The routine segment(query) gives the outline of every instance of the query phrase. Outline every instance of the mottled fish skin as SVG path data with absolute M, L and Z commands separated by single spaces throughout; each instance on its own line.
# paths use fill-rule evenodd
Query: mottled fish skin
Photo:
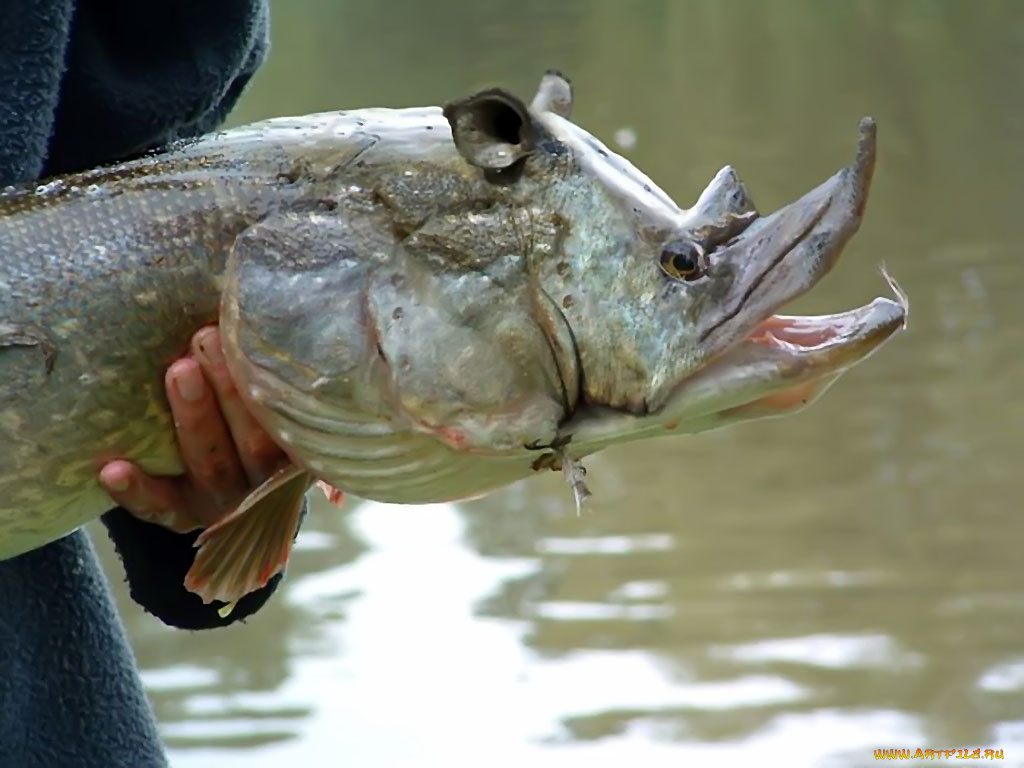
M 826 360 L 757 343 L 756 369 L 734 348 L 778 305 L 805 290 L 828 269 L 859 220 L 873 156 L 873 132 L 861 141 L 870 157 L 740 235 L 756 214 L 732 169 L 723 169 L 691 210 L 683 210 L 632 165 L 570 122 L 571 88 L 551 75 L 530 107 L 496 89 L 441 108 L 369 109 L 270 120 L 214 134 L 135 161 L 0 193 L 0 558 L 11 557 L 66 534 L 112 506 L 96 477 L 105 461 L 126 457 L 157 476 L 182 472 L 163 386 L 163 373 L 202 324 L 219 321 L 229 369 L 245 403 L 296 464 L 342 491 L 387 502 L 424 503 L 477 496 L 543 469 L 556 469 L 613 442 L 672 431 L 695 431 L 750 417 L 736 407 L 808 375 L 836 376 L 891 334 L 903 311 L 884 299 L 832 323 L 840 330 L 825 338 L 810 318 L 803 326 L 834 346 Z M 668 278 L 658 262 L 667 244 L 689 243 L 708 251 L 722 244 L 716 270 L 695 281 Z M 729 364 L 692 376 L 730 347 Z
M 338 366 L 371 369 L 377 350 L 366 348 L 367 329 L 362 308 L 340 313 L 378 284 L 379 250 L 393 247 L 404 226 L 412 226 L 441 204 L 466 210 L 486 205 L 488 183 L 465 170 L 466 178 L 412 179 L 416 159 L 438 153 L 459 166 L 448 126 L 439 108 L 376 109 L 277 119 L 218 134 L 151 157 L 0 194 L 0 441 L 0 557 L 9 557 L 65 534 L 111 507 L 96 478 L 102 464 L 118 456 L 137 461 L 147 473 L 173 475 L 183 470 L 163 389 L 163 372 L 186 348 L 192 332 L 217 320 L 228 254 L 244 232 L 250 237 L 259 223 L 288 215 L 321 231 L 306 263 L 296 263 L 296 287 L 276 284 L 259 301 L 301 304 L 300 295 L 323 268 L 352 293 L 332 297 L 332 310 L 324 318 L 350 346 L 338 349 Z M 373 391 L 353 408 L 351 433 L 335 426 L 330 451 L 351 456 L 352 478 L 344 487 L 358 494 L 390 488 L 389 500 L 424 501 L 474 494 L 531 473 L 528 460 L 488 469 L 489 462 L 459 453 L 412 424 L 399 425 L 381 391 Z M 318 222 L 341 207 L 358 213 L 339 241 L 324 237 Z M 562 414 L 560 401 L 550 407 L 551 432 Z M 384 154 L 392 175 L 383 177 L 374 162 Z M 337 255 L 347 259 L 345 273 L 338 273 Z M 298 340 L 285 329 L 283 348 Z M 325 346 L 339 341 L 322 335 Z
M 247 169 L 245 175 L 236 174 L 232 157 L 185 156 L 148 159 L 0 194 L 0 442 L 0 556 L 8 557 L 64 534 L 106 510 L 112 503 L 96 482 L 98 469 L 109 458 L 129 457 L 153 474 L 176 474 L 183 471 L 163 390 L 163 374 L 168 364 L 185 351 L 191 333 L 217 318 L 225 254 L 236 234 L 285 197 L 273 184 L 273 168 Z M 5 339 L 3 328 L 29 330 L 36 344 Z

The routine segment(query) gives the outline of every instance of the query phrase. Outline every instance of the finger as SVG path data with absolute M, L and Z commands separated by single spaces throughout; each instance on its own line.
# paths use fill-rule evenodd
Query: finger
M 215 506 L 223 508 L 246 492 L 247 483 L 234 444 L 218 409 L 218 403 L 210 387 L 205 381 L 199 363 L 190 358 L 183 358 L 172 364 L 166 376 L 166 388 L 175 424 L 179 448 L 190 480 L 199 491 L 204 492 L 218 502 Z
M 284 461 L 285 455 L 256 420 L 241 399 L 225 361 L 219 329 L 215 326 L 209 326 L 196 333 L 193 337 L 192 346 L 193 354 L 200 364 L 206 378 L 213 388 L 223 416 L 250 484 L 257 485 L 267 479 Z
M 100 484 L 116 504 L 124 508 L 137 517 L 182 532 L 199 528 L 198 522 L 183 513 L 179 485 L 171 478 L 149 476 L 131 462 L 116 459 L 101 468 L 99 479 Z

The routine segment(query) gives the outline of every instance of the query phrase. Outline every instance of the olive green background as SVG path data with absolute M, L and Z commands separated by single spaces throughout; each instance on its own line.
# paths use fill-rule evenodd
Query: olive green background
M 723 164 L 735 165 L 764 213 L 826 179 L 851 156 L 860 115 L 877 117 L 881 152 L 864 225 L 833 274 L 793 308 L 809 312 L 848 309 L 886 291 L 877 267 L 884 262 L 911 296 L 910 328 L 803 414 L 705 435 L 613 449 L 588 462 L 596 498 L 580 518 L 559 476 L 539 477 L 471 504 L 398 509 L 352 500 L 342 512 L 321 506 L 308 520 L 284 588 L 249 624 L 203 635 L 169 631 L 124 598 L 119 567 L 98 535 L 174 766 L 371 766 L 868 765 L 876 747 L 1003 747 L 1006 765 L 1024 765 L 1024 245 L 1024 2 L 568 0 L 339 1 L 279 0 L 274 5 L 272 54 L 231 121 L 342 108 L 436 104 L 482 87 L 504 85 L 529 98 L 543 69 L 560 67 L 576 84 L 575 120 L 614 147 L 617 135 L 635 135 L 635 148 L 622 151 L 685 206 Z

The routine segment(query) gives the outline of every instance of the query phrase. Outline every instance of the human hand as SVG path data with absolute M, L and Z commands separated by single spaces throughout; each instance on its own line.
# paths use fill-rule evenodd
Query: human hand
M 179 477 L 151 477 L 130 461 L 116 460 L 107 463 L 100 469 L 99 482 L 115 502 L 139 518 L 181 532 L 208 527 L 233 509 L 247 494 L 287 461 L 287 457 L 244 406 L 231 379 L 224 359 L 218 327 L 208 325 L 192 336 L 190 354 L 174 362 L 165 374 L 165 386 L 174 420 L 179 449 L 187 471 Z

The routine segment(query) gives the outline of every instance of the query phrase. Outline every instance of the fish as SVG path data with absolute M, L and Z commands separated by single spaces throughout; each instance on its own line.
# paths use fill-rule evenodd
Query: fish
M 306 493 L 315 484 L 383 503 L 424 504 L 478 497 L 542 471 L 561 471 L 579 505 L 589 496 L 583 459 L 613 444 L 691 434 L 801 410 L 907 325 L 907 296 L 887 277 L 896 295 L 833 314 L 802 317 L 777 313 L 828 274 L 862 220 L 876 159 L 876 122 L 861 119 L 853 161 L 796 200 L 764 216 L 759 213 L 735 168 L 723 166 L 690 208 L 682 208 L 637 167 L 572 121 L 573 85 L 566 76 L 551 69 L 528 102 L 497 86 L 431 107 L 373 107 L 269 119 L 175 143 L 143 157 L 0 191 L 0 559 L 11 558 L 66 535 L 113 506 L 97 481 L 100 466 L 124 458 L 156 476 L 183 473 L 162 375 L 199 327 L 217 322 L 231 379 L 247 408 L 288 457 L 288 463 L 198 536 L 196 557 L 184 585 L 208 603 L 231 604 L 285 568 Z

